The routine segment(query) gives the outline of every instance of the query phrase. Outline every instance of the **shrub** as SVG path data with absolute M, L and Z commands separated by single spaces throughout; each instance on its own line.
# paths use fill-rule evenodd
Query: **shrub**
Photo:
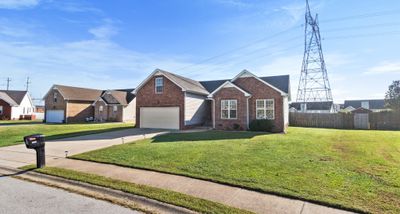
M 233 130 L 237 130 L 235 131 L 240 130 L 241 130 L 241 126 L 239 124 L 235 123 L 234 125 L 233 123 Z
M 268 132 L 272 132 L 274 128 L 274 121 L 265 119 L 261 119 L 259 120 L 253 120 L 249 125 L 249 129 L 252 131 L 259 131 Z

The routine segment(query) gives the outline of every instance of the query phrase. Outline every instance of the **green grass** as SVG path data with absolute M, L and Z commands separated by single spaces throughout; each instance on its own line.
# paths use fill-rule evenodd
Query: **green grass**
M 8 146 L 23 143 L 23 137 L 27 135 L 40 133 L 45 135 L 47 140 L 51 140 L 84 135 L 104 132 L 108 131 L 112 131 L 129 128 L 133 128 L 133 124 L 123 123 L 109 123 L 91 124 L 39 124 L 19 126 L 0 126 L 0 147 Z
M 290 127 L 288 134 L 265 134 L 246 132 L 222 132 L 214 131 L 194 133 L 170 134 L 129 144 L 121 145 L 77 155 L 72 158 L 109 163 L 125 166 L 148 169 L 199 178 L 281 195 L 313 201 L 332 206 L 376 213 L 400 213 L 400 132 L 392 131 L 370 131 L 298 128 Z
M 40 169 L 33 169 L 37 172 L 60 177 L 72 180 L 78 181 L 122 191 L 142 196 L 189 209 L 203 213 L 225 213 L 229 214 L 242 213 L 251 213 L 246 211 L 234 208 L 218 203 L 194 197 L 184 194 L 176 192 L 143 185 L 136 184 L 118 180 L 96 175 L 59 168 L 51 167 L 47 167 Z M 28 166 L 21 168 L 27 170 L 32 170 L 35 166 Z

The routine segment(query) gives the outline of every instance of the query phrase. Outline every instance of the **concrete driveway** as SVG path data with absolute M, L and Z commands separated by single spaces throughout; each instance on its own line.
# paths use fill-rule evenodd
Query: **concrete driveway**
M 70 138 L 55 140 L 46 142 L 46 162 L 50 162 L 57 159 L 66 157 L 66 151 L 69 156 L 102 148 L 108 147 L 114 145 L 131 142 L 137 140 L 147 138 L 151 138 L 157 135 L 169 132 L 164 130 L 144 129 L 126 129 L 124 130 L 116 131 Z M 35 150 L 27 149 L 23 143 L 15 146 L 4 147 L 0 147 L 0 166 L 14 167 L 14 168 L 36 163 L 36 155 Z

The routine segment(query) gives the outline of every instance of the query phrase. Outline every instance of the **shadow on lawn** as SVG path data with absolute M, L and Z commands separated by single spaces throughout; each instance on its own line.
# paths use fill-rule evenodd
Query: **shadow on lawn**
M 224 131 L 204 131 L 204 132 L 182 133 L 173 133 L 157 136 L 153 138 L 152 139 L 152 143 L 164 143 L 169 142 L 192 141 L 205 141 L 222 140 L 226 140 L 233 139 L 231 140 L 244 139 L 250 139 L 257 136 L 266 135 L 270 134 L 272 133 L 256 132 L 244 132 Z
M 0 123 L 0 127 L 3 126 L 11 126 L 24 125 L 28 125 L 43 124 L 43 122 L 39 121 L 28 121 L 26 122 L 12 122 Z

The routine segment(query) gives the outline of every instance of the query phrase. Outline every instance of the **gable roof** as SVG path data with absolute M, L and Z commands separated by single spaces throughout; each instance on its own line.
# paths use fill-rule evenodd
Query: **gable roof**
M 225 86 L 232 87 L 233 87 L 240 91 L 247 97 L 251 96 L 251 94 L 247 92 L 238 86 L 233 83 L 229 81 L 226 81 L 216 89 L 210 94 L 207 96 L 210 98 L 217 92 L 221 89 L 225 87 Z
M 369 109 L 386 109 L 385 106 L 385 101 L 382 99 L 376 99 L 374 100 L 345 100 L 344 104 L 344 108 L 351 106 L 356 109 L 362 107 L 361 104 L 363 102 L 369 102 Z
M 262 80 L 270 84 L 284 92 L 288 94 L 289 94 L 290 90 L 289 75 L 281 75 L 277 76 L 270 76 L 260 77 Z M 200 85 L 201 83 L 205 89 L 211 93 L 227 81 L 229 81 L 229 79 L 224 79 L 226 80 L 216 80 L 204 81 L 200 81 Z
M 20 105 L 23 99 L 26 95 L 29 92 L 25 91 L 9 90 L 0 90 L 0 92 L 4 93 L 2 96 L 4 99 L 3 99 L 11 105 L 11 103 L 5 100 L 6 99 L 8 99 L 4 94 L 5 94 L 12 100 L 13 100 L 15 104 L 13 105 Z
M 229 79 L 225 79 L 223 80 L 216 80 L 204 81 L 200 81 L 200 85 L 201 83 L 203 87 L 210 93 L 211 93 L 218 88 L 227 81 L 229 81 Z
M 288 94 L 290 93 L 290 76 L 288 75 L 281 75 L 277 76 L 271 76 L 261 77 L 259 78 L 279 89 L 284 92 Z
M 309 110 L 330 110 L 332 108 L 333 104 L 333 102 L 331 101 L 328 101 L 324 102 L 306 102 L 307 106 L 306 109 Z M 301 105 L 304 103 L 302 102 L 294 102 L 290 104 L 290 108 L 295 108 L 295 109 L 300 111 L 301 109 Z
M 237 79 L 243 77 L 252 77 L 258 80 L 267 85 L 275 90 L 279 92 L 283 95 L 289 95 L 289 93 L 283 91 L 273 85 L 269 83 L 257 76 L 245 69 L 232 79 L 231 82 L 233 82 Z
M 102 99 L 108 104 L 115 104 L 128 105 L 135 97 L 135 95 L 131 92 L 135 89 L 121 89 L 117 90 L 108 90 L 104 92 L 101 96 Z
M 2 100 L 9 104 L 11 106 L 18 106 L 18 105 L 8 94 L 4 92 L 0 92 L 0 100 Z
M 171 81 L 178 86 L 184 91 L 200 94 L 204 95 L 208 95 L 209 93 L 203 86 L 200 82 L 191 79 L 175 74 L 159 69 L 157 69 L 148 77 L 137 87 L 133 93 L 137 93 L 137 92 L 143 85 L 149 81 L 152 76 L 158 75 L 162 75 L 169 79 Z
M 56 89 L 58 90 L 65 100 L 88 101 L 94 101 L 98 99 L 98 97 L 100 97 L 103 92 L 103 90 L 94 89 L 77 87 L 61 85 L 53 85 L 49 91 L 45 96 L 46 98 L 47 96 L 51 90 Z

